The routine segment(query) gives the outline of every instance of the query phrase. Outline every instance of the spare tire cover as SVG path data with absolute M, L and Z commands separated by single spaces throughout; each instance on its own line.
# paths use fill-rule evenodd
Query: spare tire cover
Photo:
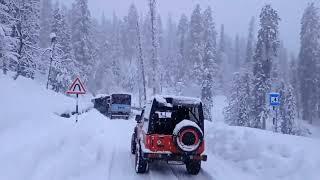
M 199 149 L 200 146 L 203 140 L 203 133 L 201 129 L 195 122 L 188 120 L 184 120 L 179 123 L 176 126 L 173 132 L 173 140 L 177 146 L 181 151 L 188 152 L 193 152 Z

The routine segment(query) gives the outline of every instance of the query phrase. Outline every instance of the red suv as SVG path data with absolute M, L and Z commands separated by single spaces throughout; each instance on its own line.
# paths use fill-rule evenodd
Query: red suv
M 193 98 L 179 97 L 172 97 L 158 96 L 148 103 L 140 115 L 136 116 L 137 124 L 132 135 L 131 148 L 132 154 L 135 154 L 135 169 L 137 173 L 143 173 L 148 172 L 149 164 L 155 161 L 160 160 L 168 162 L 180 162 L 186 165 L 187 172 L 194 175 L 198 174 L 201 168 L 201 161 L 207 161 L 207 156 L 203 154 L 205 149 L 204 134 L 204 121 L 202 105 L 201 101 Z

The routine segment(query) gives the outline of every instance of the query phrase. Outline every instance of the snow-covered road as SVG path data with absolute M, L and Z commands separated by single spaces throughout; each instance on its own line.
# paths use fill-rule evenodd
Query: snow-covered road
M 93 110 L 88 114 L 82 117 L 87 120 L 92 118 L 99 119 L 98 121 L 102 121 L 100 127 L 100 136 L 103 136 L 105 139 L 105 145 L 104 149 L 108 149 L 109 154 L 105 153 L 99 158 L 106 160 L 107 158 L 106 170 L 105 174 L 106 179 L 128 179 L 139 180 L 143 179 L 150 180 L 164 180 L 162 179 L 171 180 L 194 179 L 196 176 L 191 176 L 186 173 L 185 166 L 177 165 L 169 165 L 163 162 L 158 162 L 151 165 L 149 173 L 145 174 L 136 174 L 134 168 L 134 156 L 130 152 L 130 146 L 131 134 L 135 125 L 133 118 L 126 120 L 110 120 Z M 213 179 L 207 171 L 204 163 L 204 168 L 202 172 L 197 176 L 197 179 L 206 180 L 211 180 Z M 87 126 L 85 122 L 81 121 L 77 126 Z

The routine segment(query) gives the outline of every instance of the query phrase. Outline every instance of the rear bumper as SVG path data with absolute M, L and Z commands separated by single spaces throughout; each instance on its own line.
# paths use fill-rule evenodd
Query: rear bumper
M 158 153 L 143 153 L 143 157 L 144 159 L 155 160 L 175 161 L 179 161 L 186 162 L 192 160 L 203 161 L 207 161 L 207 155 L 190 155 L 176 154 Z

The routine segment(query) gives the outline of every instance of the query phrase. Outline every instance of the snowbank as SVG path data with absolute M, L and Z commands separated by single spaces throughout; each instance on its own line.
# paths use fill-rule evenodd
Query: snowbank
M 115 161 L 113 156 L 117 155 L 116 148 L 127 150 L 126 154 L 130 155 L 129 148 L 130 138 L 119 136 L 119 132 L 128 132 L 130 135 L 133 125 L 133 121 L 121 121 L 117 122 L 109 121 L 94 109 L 84 114 L 79 117 L 79 123 L 75 123 L 74 118 L 66 119 L 56 115 L 57 112 L 61 112 L 67 110 L 73 110 L 76 101 L 72 98 L 46 90 L 43 85 L 39 85 L 36 81 L 31 80 L 20 77 L 17 81 L 13 81 L 11 77 L 0 75 L 0 84 L 2 84 L 0 91 L 0 140 L 1 144 L 0 153 L 0 167 L 1 171 L 0 176 L 0 180 L 41 180 L 45 179 L 56 180 L 86 180 L 93 179 L 97 180 L 114 179 L 112 172 L 108 170 Z M 80 106 L 87 108 L 91 102 L 85 98 L 80 99 Z
M 303 179 L 314 180 L 319 180 L 320 164 L 320 158 L 319 154 L 320 144 L 319 140 L 310 138 L 286 135 L 250 128 L 229 126 L 224 123 L 223 114 L 223 109 L 226 105 L 226 98 L 222 96 L 218 96 L 214 98 L 213 123 L 207 122 L 205 131 L 206 135 L 206 151 L 209 155 L 207 165 L 210 172 L 213 172 L 212 176 L 220 180 L 240 179 L 251 180 L 299 180 Z

